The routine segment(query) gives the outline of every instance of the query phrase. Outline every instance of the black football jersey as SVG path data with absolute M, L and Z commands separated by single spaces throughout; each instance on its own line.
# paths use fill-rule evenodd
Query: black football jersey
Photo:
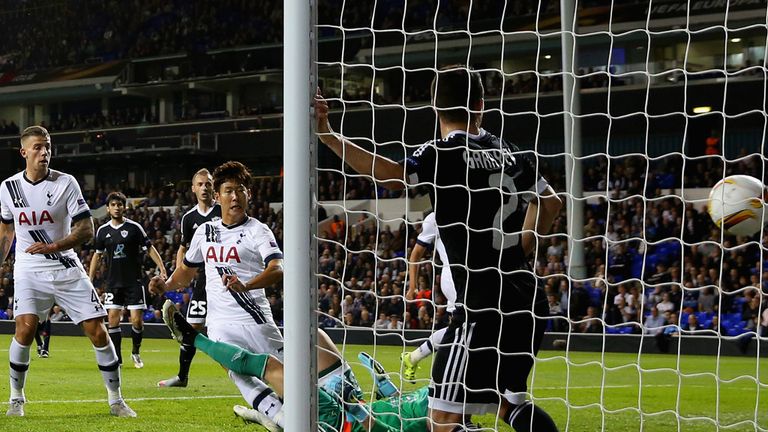
M 528 202 L 547 187 L 547 182 L 538 174 L 532 152 L 523 152 L 517 147 L 481 129 L 479 136 L 455 130 L 445 138 L 424 144 L 404 161 L 409 184 L 428 186 L 441 239 L 444 243 L 457 291 L 457 302 L 474 308 L 497 307 L 501 285 L 514 284 L 515 277 L 530 277 L 530 273 L 515 273 L 516 270 L 531 270 L 522 250 L 521 233 Z M 524 304 L 533 298 L 533 291 L 526 289 L 522 299 Z
M 214 203 L 212 207 L 209 208 L 207 213 L 203 214 L 200 210 L 197 204 L 184 214 L 181 221 L 182 236 L 181 241 L 183 246 L 188 249 L 191 241 L 197 228 L 206 222 L 216 220 L 221 218 L 221 207 L 218 203 Z M 204 290 L 206 285 L 205 271 L 200 271 L 195 282 L 195 289 L 200 290 Z
M 182 216 L 181 223 L 182 244 L 185 248 L 189 248 L 190 243 L 193 236 L 198 227 L 209 221 L 215 220 L 221 218 L 221 208 L 218 203 L 214 203 L 212 207 L 208 209 L 207 213 L 203 214 L 197 204 L 193 207 Z
M 98 252 L 102 253 L 107 265 L 106 283 L 112 288 L 125 287 L 132 287 L 141 283 L 142 276 L 141 267 L 144 255 L 151 243 L 142 226 L 131 220 L 124 217 L 124 222 L 117 226 L 113 226 L 111 220 L 98 228 L 95 238 L 95 247 Z

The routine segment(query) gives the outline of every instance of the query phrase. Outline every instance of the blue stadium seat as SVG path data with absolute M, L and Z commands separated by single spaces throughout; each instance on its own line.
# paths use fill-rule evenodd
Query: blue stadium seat
M 631 270 L 631 277 L 641 279 L 642 277 L 643 260 L 643 256 L 638 254 L 633 255 Z
M 166 292 L 165 295 L 166 297 L 175 303 L 182 303 L 183 301 L 183 293 L 182 293 L 174 291 L 172 292 Z
M 144 311 L 143 317 L 144 321 L 149 321 L 154 318 L 154 309 L 151 308 Z

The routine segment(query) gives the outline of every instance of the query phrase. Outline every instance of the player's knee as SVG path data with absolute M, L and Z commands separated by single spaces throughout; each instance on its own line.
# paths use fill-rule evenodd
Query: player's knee
M 94 346 L 101 347 L 107 344 L 109 339 L 105 328 L 100 318 L 83 321 L 81 327 L 86 335 L 91 341 Z
M 34 340 L 35 335 L 37 332 L 38 321 L 36 315 L 21 315 L 16 317 L 14 337 L 19 344 L 24 345 L 30 345 Z

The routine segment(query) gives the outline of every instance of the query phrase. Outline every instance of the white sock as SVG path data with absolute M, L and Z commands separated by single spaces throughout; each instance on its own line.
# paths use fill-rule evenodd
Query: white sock
M 9 348 L 10 378 L 10 399 L 25 399 L 24 390 L 26 377 L 30 362 L 30 345 L 25 346 L 18 343 L 14 336 Z
M 282 412 L 283 403 L 274 391 L 263 382 L 255 377 L 242 375 L 229 371 L 228 374 L 240 391 L 245 400 L 255 409 L 268 417 L 281 427 L 284 427 L 284 422 Z
M 108 400 L 110 405 L 122 400 L 120 383 L 121 377 L 121 371 L 114 345 L 110 339 L 108 339 L 108 344 L 103 347 L 94 347 L 97 363 L 102 375 L 108 394 Z
M 432 334 L 428 340 L 423 343 L 416 349 L 410 353 L 410 358 L 411 362 L 414 366 L 420 362 L 420 361 L 429 356 L 435 351 L 435 347 L 440 344 L 448 328 L 443 328 Z

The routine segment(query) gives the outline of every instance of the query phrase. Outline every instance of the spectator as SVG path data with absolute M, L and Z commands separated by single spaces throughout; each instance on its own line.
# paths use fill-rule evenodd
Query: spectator
M 700 312 L 713 313 L 717 311 L 717 298 L 714 292 L 714 287 L 708 286 L 699 294 L 698 301 L 698 311 Z
M 743 305 L 742 310 L 742 315 L 741 317 L 743 321 L 746 321 L 745 329 L 752 331 L 757 331 L 757 328 L 760 321 L 761 312 L 760 307 L 760 295 L 755 295 Z
M 683 325 L 683 331 L 687 334 L 700 334 L 703 329 L 700 325 L 697 316 L 692 313 L 688 315 L 687 323 Z
M 321 322 L 317 325 L 322 329 L 329 328 L 333 328 L 337 326 L 337 314 L 336 310 L 330 308 L 327 314 L 322 314 Z
M 651 335 L 656 335 L 663 332 L 663 326 L 665 325 L 665 321 L 663 317 L 659 313 L 657 307 L 653 306 L 651 309 L 651 314 L 647 316 L 644 324 L 645 329 L 645 333 Z
M 598 315 L 598 309 L 593 306 L 589 306 L 587 310 L 587 315 L 583 317 L 582 322 L 578 324 L 578 332 L 583 333 L 603 333 L 603 324 Z
M 343 240 L 341 237 L 345 230 L 345 225 L 343 221 L 341 221 L 338 215 L 333 215 L 333 221 L 330 225 L 330 232 L 333 239 L 339 240 Z
M 395 314 L 391 314 L 389 318 L 389 324 L 388 329 L 396 330 L 400 330 L 403 329 L 403 323 L 401 319 L 400 315 Z
M 666 315 L 669 312 L 673 312 L 676 310 L 675 305 L 670 299 L 670 295 L 667 291 L 662 294 L 662 301 L 656 305 L 659 312 Z
M 387 317 L 386 313 L 379 313 L 379 318 L 375 321 L 374 326 L 375 329 L 388 329 L 389 327 L 390 322 L 388 318 Z

